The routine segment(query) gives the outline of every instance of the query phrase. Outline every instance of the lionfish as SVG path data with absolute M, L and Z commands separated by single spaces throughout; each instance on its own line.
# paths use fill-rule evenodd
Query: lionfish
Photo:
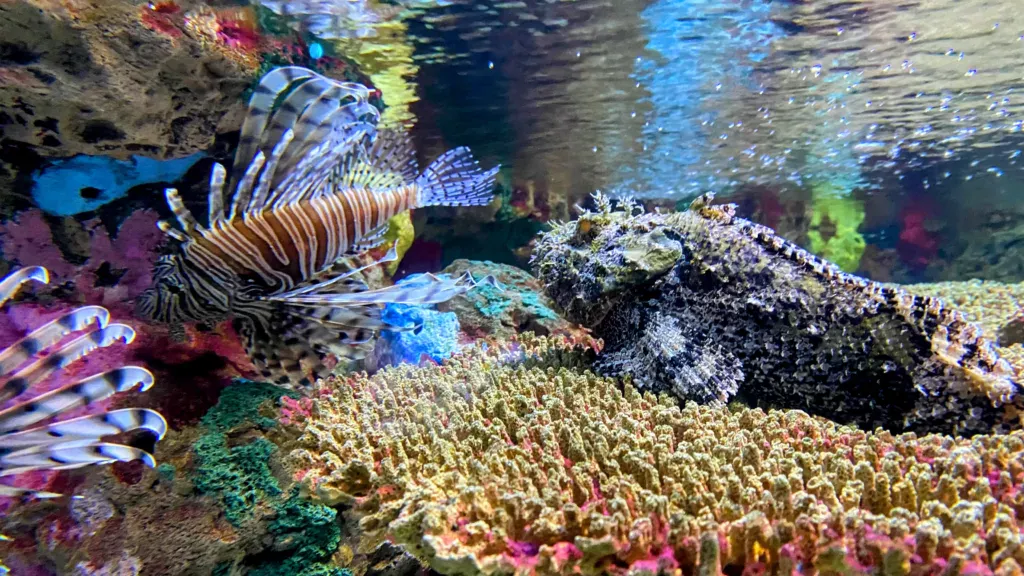
M 176 189 L 164 192 L 180 228 L 161 221 L 160 226 L 176 243 L 175 252 L 159 259 L 154 270 L 154 286 L 140 297 L 137 312 L 155 321 L 177 325 L 187 322 L 214 323 L 230 318 L 255 366 L 266 379 L 285 386 L 306 385 L 330 372 L 325 361 L 332 354 L 339 362 L 360 360 L 369 352 L 379 331 L 404 329 L 384 324 L 380 310 L 388 303 L 422 304 L 443 302 L 478 285 L 469 273 L 455 279 L 432 277 L 428 286 L 370 289 L 361 275 L 367 268 L 396 258 L 394 248 L 378 262 L 362 265 L 354 258 L 383 243 L 390 218 L 412 208 L 441 205 L 455 206 L 486 205 L 491 201 L 497 167 L 484 172 L 464 146 L 448 151 L 419 173 L 410 139 L 396 132 L 378 133 L 379 110 L 369 103 L 370 89 L 360 84 L 338 82 L 301 67 L 282 67 L 264 74 L 250 100 L 230 178 L 224 166 L 215 163 L 210 179 L 207 223 L 204 227 L 184 205 Z M 491 276 L 480 282 L 496 283 Z
M 124 366 L 65 385 L 46 393 L 19 401 L 20 397 L 55 373 L 96 350 L 121 342 L 127 344 L 135 338 L 135 331 L 127 325 L 109 323 L 110 313 L 100 306 L 84 306 L 75 309 L 36 329 L 0 352 L 0 406 L 14 403 L 0 411 L 0 478 L 9 478 L 28 472 L 46 470 L 53 471 L 139 460 L 152 468 L 155 464 L 153 456 L 140 448 L 104 441 L 104 437 L 136 430 L 147 430 L 161 441 L 168 425 L 160 414 L 150 409 L 138 408 L 119 409 L 70 419 L 53 421 L 57 417 L 73 409 L 87 406 L 138 386 L 140 391 L 148 390 L 154 383 L 153 375 L 146 369 L 135 366 Z M 6 303 L 25 282 L 49 283 L 49 272 L 43 267 L 24 267 L 0 280 L 0 306 Z M 0 483 L 0 496 L 51 498 L 61 496 L 55 493 L 28 489 Z

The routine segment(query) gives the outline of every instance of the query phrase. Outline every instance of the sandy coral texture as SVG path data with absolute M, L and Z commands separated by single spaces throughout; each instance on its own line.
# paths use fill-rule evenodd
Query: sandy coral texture
M 360 522 L 367 548 L 386 538 L 403 546 L 442 574 L 752 574 L 890 574 L 1019 573 L 1024 556 L 1018 526 L 1024 470 L 1024 435 L 980 436 L 969 439 L 858 431 L 798 412 L 688 405 L 682 408 L 668 395 L 657 396 L 571 366 L 582 360 L 558 341 L 524 336 L 518 344 L 473 350 L 440 366 L 389 368 L 375 375 L 322 381 L 308 417 L 290 426 L 301 433 L 289 457 L 310 494 L 327 504 L 349 503 Z

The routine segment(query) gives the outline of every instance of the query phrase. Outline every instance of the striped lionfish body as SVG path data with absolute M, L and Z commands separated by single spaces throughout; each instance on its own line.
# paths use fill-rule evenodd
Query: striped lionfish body
M 0 440 L 0 480 L 36 470 L 64 470 L 123 461 L 141 460 L 150 467 L 156 465 L 152 455 L 140 448 L 103 441 L 105 437 L 139 429 L 148 430 L 160 441 L 168 426 L 161 414 L 148 409 L 128 408 L 63 420 L 55 420 L 68 411 L 95 403 L 138 386 L 143 392 L 153 385 L 153 375 L 142 367 L 124 366 L 71 383 L 34 397 L 20 399 L 55 373 L 96 350 L 119 342 L 130 343 L 136 334 L 129 326 L 109 322 L 109 311 L 99 306 L 84 306 L 71 311 L 38 328 L 0 352 Z M 22 284 L 31 281 L 46 283 L 50 280 L 46 269 L 39 267 L 20 268 L 0 281 L 0 307 L 12 297 Z M 25 489 L 0 482 L 0 496 L 53 498 L 60 494 Z
M 348 361 L 365 357 L 381 330 L 398 330 L 381 321 L 381 308 L 388 303 L 439 303 L 477 285 L 469 274 L 452 280 L 434 277 L 427 288 L 392 287 L 370 290 L 354 257 L 382 243 L 391 217 L 413 208 L 436 205 L 485 205 L 491 201 L 497 168 L 481 170 L 466 147 L 448 151 L 419 174 L 412 145 L 403 135 L 377 132 L 378 110 L 367 102 L 370 91 L 360 84 L 341 83 L 300 67 L 284 67 L 265 74 L 250 101 L 230 177 L 225 167 L 215 165 L 210 180 L 208 224 L 202 225 L 184 205 L 175 189 L 165 193 L 180 227 L 161 222 L 161 228 L 176 241 L 181 249 L 157 263 L 153 286 L 139 300 L 139 313 L 165 323 L 231 321 L 242 337 L 248 353 L 263 376 L 281 385 L 309 384 L 310 377 L 328 373 L 324 360 L 329 356 Z M 393 249 L 380 262 L 397 258 Z

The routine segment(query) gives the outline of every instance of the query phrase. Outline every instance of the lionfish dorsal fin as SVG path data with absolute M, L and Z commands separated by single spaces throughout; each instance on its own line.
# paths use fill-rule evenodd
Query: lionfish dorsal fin
M 232 173 L 234 187 L 232 209 L 229 219 L 257 213 L 314 197 L 321 193 L 332 169 L 344 163 L 347 156 L 355 153 L 359 143 L 375 134 L 379 111 L 367 101 L 371 92 L 362 84 L 339 82 L 301 68 L 288 67 L 272 71 L 265 76 L 251 99 Z
M 359 154 L 350 155 L 348 163 L 339 169 L 340 175 L 339 182 L 343 187 L 354 188 L 359 187 L 375 190 L 393 189 L 402 185 L 414 182 L 419 173 L 414 146 L 407 132 L 396 130 L 385 130 L 379 132 L 373 143 Z
M 234 164 L 231 173 L 233 182 L 238 180 L 252 159 L 262 140 L 264 130 L 268 122 L 270 113 L 279 96 L 294 82 L 314 76 L 315 72 L 302 67 L 288 66 L 275 69 L 265 74 L 253 92 L 249 102 L 247 114 L 241 129 L 238 148 L 236 151 Z
M 227 175 L 226 170 L 223 165 L 215 162 L 211 172 L 209 187 L 208 201 L 209 213 L 209 227 L 214 228 L 225 219 L 224 209 L 224 191 Z
M 186 234 L 190 235 L 197 231 L 201 232 L 203 228 L 198 222 L 192 213 L 185 205 L 177 189 L 168 187 L 165 191 L 165 197 L 168 204 L 179 224 L 181 228 Z

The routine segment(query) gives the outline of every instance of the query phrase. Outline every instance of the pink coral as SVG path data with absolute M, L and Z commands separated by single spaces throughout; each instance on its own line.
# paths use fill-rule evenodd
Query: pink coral
M 67 261 L 55 241 L 50 227 L 39 210 L 32 209 L 23 212 L 0 226 L 0 236 L 4 259 L 27 265 L 39 265 L 48 268 L 54 285 L 71 283 L 79 294 L 82 301 L 113 308 L 130 304 L 150 283 L 152 266 L 157 257 L 157 250 L 166 239 L 157 227 L 158 214 L 150 210 L 136 211 L 122 223 L 115 238 L 111 237 L 98 218 L 83 222 L 81 230 L 88 245 L 88 258 L 84 265 L 77 266 Z

